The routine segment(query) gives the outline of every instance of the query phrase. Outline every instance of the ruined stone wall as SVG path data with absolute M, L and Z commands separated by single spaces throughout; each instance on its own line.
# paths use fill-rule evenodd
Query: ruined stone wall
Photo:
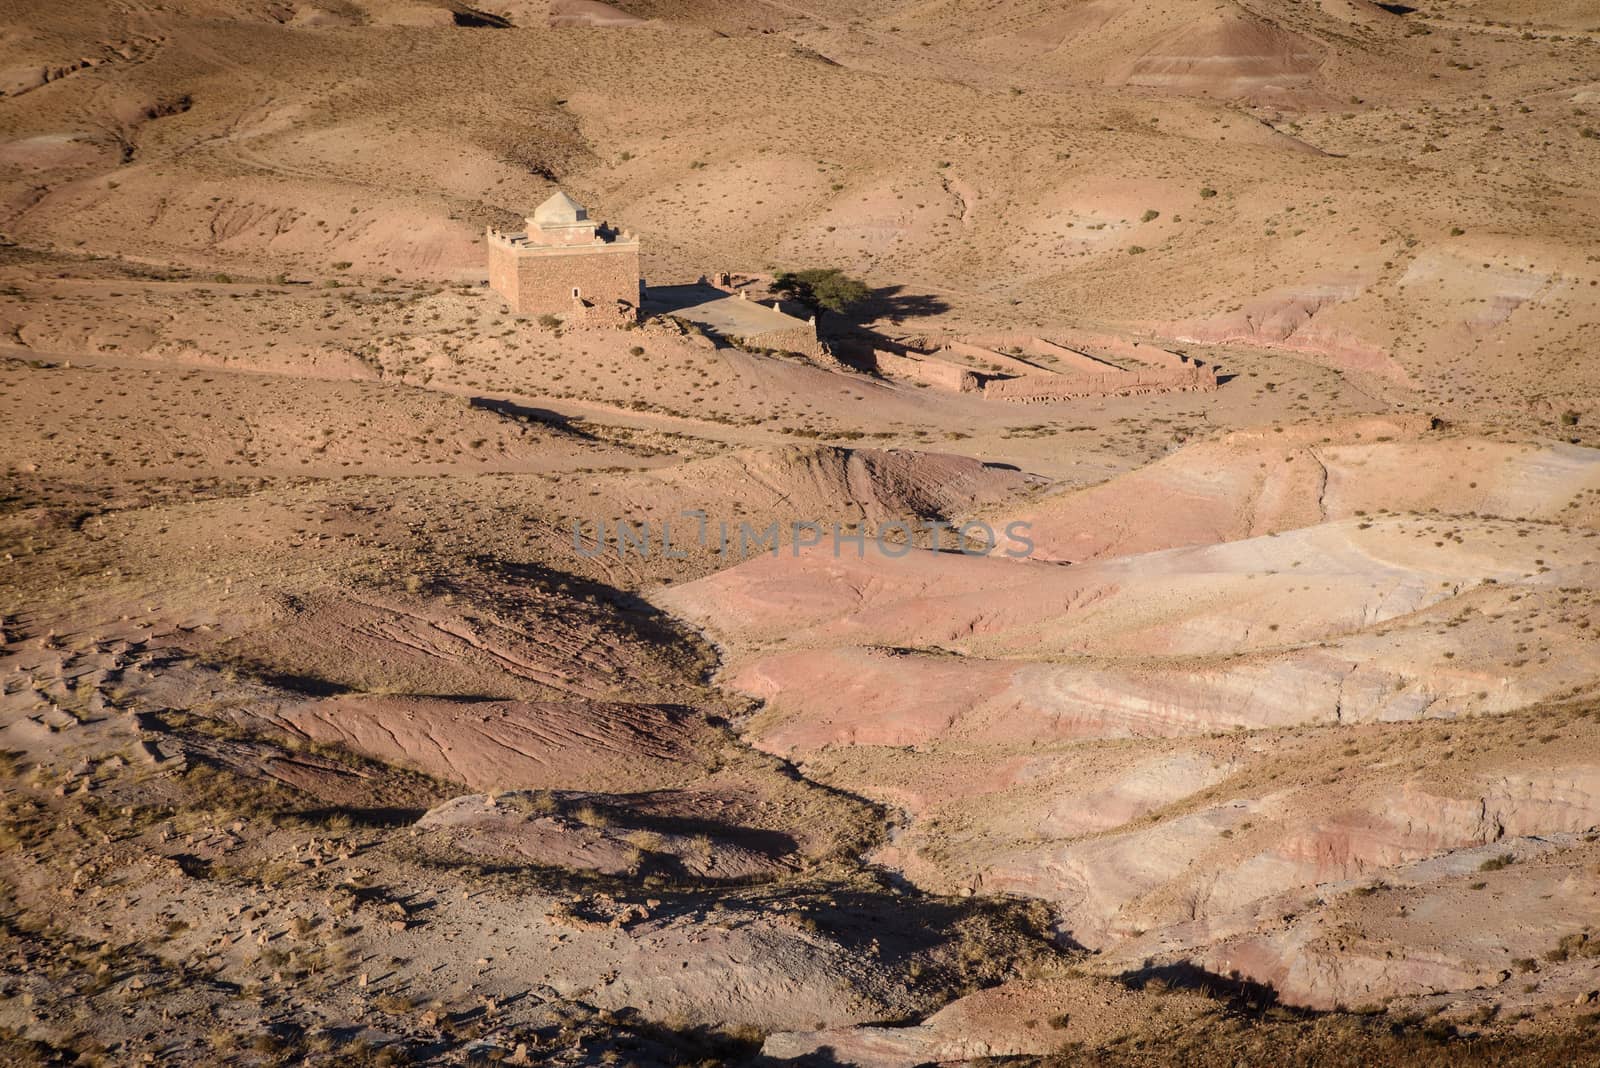
M 1062 366 L 1079 372 L 1090 373 L 1105 373 L 1124 369 L 1090 354 L 1056 344 L 1041 338 L 1031 337 L 1024 342 L 1021 347 L 1030 354 L 1053 359 Z
M 1072 330 L 1059 338 L 1063 344 L 1082 349 L 1162 367 L 1181 368 L 1195 362 L 1180 354 L 1164 348 L 1153 342 L 1132 341 L 1112 334 L 1097 334 Z
M 991 349 L 967 342 L 952 339 L 944 347 L 953 352 L 988 364 L 1000 370 L 1014 374 L 1027 375 L 1046 373 L 1045 369 Z
M 967 342 L 991 348 L 1013 348 L 1037 355 L 1052 355 L 1067 365 L 1091 373 L 1099 373 L 1116 368 L 1096 355 L 1164 367 L 1175 368 L 1185 366 L 1190 362 L 1188 358 L 1153 343 L 1132 341 L 1110 334 L 1097 334 L 1056 328 L 1050 332 L 1060 343 L 1053 342 L 1033 334 L 993 334 L 966 338 Z
M 1116 395 L 1128 396 L 1174 391 L 1207 391 L 1217 389 L 1217 376 L 1214 368 L 1191 364 L 1182 369 L 1127 372 L 1110 372 L 1102 374 L 1045 374 L 987 381 L 982 394 L 987 399 L 1027 403 Z
M 1151 343 L 1139 343 L 1109 335 L 1086 337 L 1082 345 L 1110 355 L 1170 368 L 1179 368 L 1190 364 L 1189 358 Z
M 1002 334 L 968 338 L 968 343 L 981 346 L 986 350 L 1013 348 L 1037 357 L 1049 357 L 1056 363 L 1078 372 L 1091 373 L 1102 373 L 1122 370 L 1122 368 L 1084 353 L 1050 342 L 1031 334 Z M 1014 361 L 1020 366 L 1010 368 L 1014 373 L 1035 374 L 1040 370 L 1019 361 Z M 1046 369 L 1055 369 L 1051 363 L 1046 363 Z
M 952 392 L 964 393 L 977 391 L 980 387 L 980 376 L 972 370 L 940 361 L 915 359 L 880 350 L 872 350 L 872 360 L 876 371 L 881 374 L 924 383 L 932 387 Z

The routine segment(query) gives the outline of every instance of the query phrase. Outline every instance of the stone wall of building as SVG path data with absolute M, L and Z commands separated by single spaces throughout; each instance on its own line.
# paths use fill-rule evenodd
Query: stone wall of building
M 575 298 L 596 306 L 609 306 L 620 300 L 637 307 L 640 299 L 640 260 L 638 242 L 598 244 L 568 248 L 514 248 L 491 237 L 489 244 L 490 287 L 505 297 L 516 314 L 564 314 L 573 311 Z
M 741 341 L 748 347 L 768 349 L 785 352 L 792 352 L 819 359 L 828 355 L 817 336 L 815 325 L 811 323 L 801 322 L 794 327 L 770 331 L 744 337 Z
M 514 313 L 519 313 L 521 300 L 518 290 L 516 259 L 509 247 L 499 239 L 495 231 L 489 230 L 486 236 L 490 288 L 504 299 Z

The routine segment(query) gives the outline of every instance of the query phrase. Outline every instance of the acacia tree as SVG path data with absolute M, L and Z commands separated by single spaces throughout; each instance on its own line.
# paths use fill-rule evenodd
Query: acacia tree
M 861 280 L 845 274 L 839 268 L 812 268 L 796 272 L 779 272 L 774 279 L 773 288 L 814 309 L 823 309 L 842 314 L 865 301 L 870 295 L 869 289 Z

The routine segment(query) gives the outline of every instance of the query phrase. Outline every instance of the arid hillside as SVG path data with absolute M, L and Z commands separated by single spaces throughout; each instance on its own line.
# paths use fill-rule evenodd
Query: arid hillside
M 841 5 L 639 5 L 647 25 L 550 25 L 546 4 L 516 5 L 482 19 L 438 3 L 113 6 L 111 18 L 17 14 L 8 57 L 6 233 L 29 246 L 183 264 L 255 278 L 470 279 L 482 272 L 481 226 L 516 219 L 555 181 L 648 235 L 646 273 L 660 278 L 815 262 L 848 266 L 884 289 L 883 313 L 937 311 L 989 324 L 1093 322 L 1200 343 L 1247 343 L 1291 352 L 1415 391 L 1431 407 L 1507 408 L 1555 415 L 1600 393 L 1581 352 L 1600 306 L 1595 263 L 1576 236 L 1595 227 L 1595 27 L 1533 24 L 1458 4 L 1401 15 L 1369 3 L 1093 3 L 1067 5 L 889 4 L 864 15 Z
M 1600 252 L 1600 11 L 1576 0 L 1071 0 L 757 0 L 118 0 L 81 5 L 0 2 L 0 1062 L 22 1064 L 324 1065 L 1571 1064 L 1600 1060 Z M 696 283 L 818 331 L 809 355 L 711 330 L 685 313 L 518 307 L 488 283 L 486 228 L 515 228 L 558 189 L 640 238 L 647 286 Z M 865 294 L 828 308 L 789 273 L 833 268 Z

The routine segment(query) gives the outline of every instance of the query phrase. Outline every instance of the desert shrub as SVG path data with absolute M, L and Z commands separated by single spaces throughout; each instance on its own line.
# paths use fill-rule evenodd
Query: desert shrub
M 509 807 L 525 815 L 538 816 L 553 815 L 559 811 L 559 806 L 554 796 L 547 790 L 527 790 L 507 795 L 501 800 Z
M 608 827 L 612 822 L 609 813 L 590 804 L 584 804 L 575 813 L 578 820 L 586 826 L 600 828 Z
M 375 998 L 372 1003 L 375 1008 L 388 1015 L 404 1015 L 413 1011 L 417 1007 L 414 999 L 406 995 L 397 993 L 385 993 Z
M 1574 959 L 1600 957 L 1600 939 L 1593 939 L 1587 931 L 1565 935 L 1556 946 L 1543 954 L 1544 961 L 1558 963 Z

